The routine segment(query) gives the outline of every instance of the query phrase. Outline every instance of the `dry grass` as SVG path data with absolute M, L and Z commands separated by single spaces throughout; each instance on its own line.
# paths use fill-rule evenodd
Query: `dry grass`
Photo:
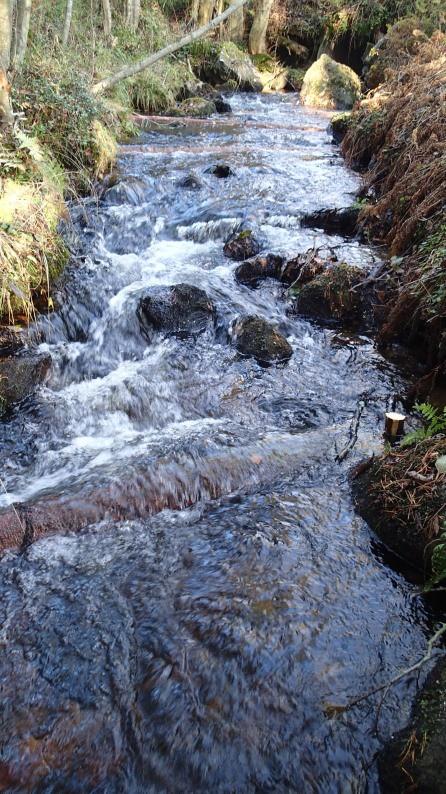
M 2 167 L 0 185 L 0 317 L 10 323 L 18 321 L 29 322 L 33 317 L 36 305 L 40 308 L 48 308 L 49 283 L 60 269 L 66 258 L 66 252 L 57 233 L 57 224 L 65 209 L 63 198 L 64 181 L 56 164 L 47 157 L 36 140 L 18 131 L 13 135 L 0 137 L 0 163 Z
M 446 223 L 446 35 L 437 33 L 422 47 L 417 55 L 388 81 L 369 95 L 354 116 L 343 143 L 343 151 L 349 165 L 367 167 L 366 186 L 376 194 L 376 201 L 363 208 L 360 219 L 375 239 L 383 240 L 389 247 L 391 256 L 404 258 L 397 269 L 388 307 L 387 320 L 381 331 L 381 338 L 386 341 L 407 331 L 410 325 L 414 330 L 414 336 L 423 337 L 421 347 L 428 350 L 433 365 L 439 361 L 443 322 L 436 321 L 446 307 L 446 275 L 444 269 L 444 256 L 438 256 L 438 233 Z
M 387 522 L 397 524 L 405 528 L 412 527 L 427 543 L 438 537 L 446 516 L 446 475 L 438 472 L 435 467 L 436 459 L 446 453 L 446 440 L 443 436 L 436 439 L 428 439 L 410 447 L 393 450 L 382 458 L 374 473 L 369 492 L 371 499 L 379 505 L 382 516 Z

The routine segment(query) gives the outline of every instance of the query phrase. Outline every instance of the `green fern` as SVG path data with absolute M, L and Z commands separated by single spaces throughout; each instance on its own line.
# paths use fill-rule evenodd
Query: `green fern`
M 445 531 L 439 536 L 432 553 L 431 566 L 432 574 L 424 589 L 428 591 L 444 581 L 446 578 L 446 531 Z
M 424 427 L 416 430 L 405 435 L 400 445 L 406 447 L 418 442 L 432 437 L 441 433 L 446 433 L 446 406 L 442 411 L 429 403 L 418 403 L 414 406 L 420 414 L 424 423 Z

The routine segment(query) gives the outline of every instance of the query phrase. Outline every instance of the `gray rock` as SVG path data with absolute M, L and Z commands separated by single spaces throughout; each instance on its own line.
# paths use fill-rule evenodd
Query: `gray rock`
M 309 68 L 305 75 L 301 91 L 301 100 L 304 105 L 312 106 L 335 110 L 350 110 L 361 95 L 361 85 L 360 78 L 350 67 L 336 62 L 326 54 L 322 54 L 320 58 Z

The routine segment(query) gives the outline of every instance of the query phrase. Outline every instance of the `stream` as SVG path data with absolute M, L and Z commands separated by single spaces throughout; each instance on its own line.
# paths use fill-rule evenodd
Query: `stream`
M 238 95 L 232 96 L 233 115 L 192 124 L 153 125 L 120 151 L 121 172 L 143 180 L 119 202 L 87 200 L 73 209 L 70 231 L 78 256 L 63 278 L 57 312 L 39 321 L 40 350 L 52 356 L 50 380 L 0 428 L 3 492 L 0 505 L 68 502 L 80 508 L 95 495 L 96 512 L 83 531 L 44 537 L 23 549 L 6 551 L 0 561 L 0 792 L 117 792 L 164 792 L 374 794 L 380 791 L 375 759 L 386 740 L 407 722 L 418 684 L 413 677 L 333 718 L 325 710 L 382 684 L 423 655 L 430 621 L 413 586 L 388 567 L 367 525 L 354 513 L 348 476 L 351 466 L 381 448 L 384 413 L 405 387 L 401 372 L 377 353 L 372 340 L 315 324 L 292 313 L 284 286 L 269 280 L 252 290 L 234 280 L 235 263 L 223 256 L 224 240 L 242 224 L 255 230 L 264 251 L 292 256 L 313 246 L 335 246 L 338 258 L 365 269 L 378 254 L 365 245 L 299 227 L 301 213 L 352 204 L 360 179 L 346 169 L 328 131 L 329 115 L 301 108 L 296 95 Z M 194 339 L 142 334 L 135 309 L 149 286 L 189 283 L 204 289 L 217 308 L 216 324 Z M 290 342 L 294 354 L 288 363 L 265 368 L 236 352 L 227 335 L 231 321 L 240 314 L 257 314 L 274 323 Z M 206 171 L 217 162 L 229 163 L 235 175 L 223 180 Z M 358 415 L 358 437 L 353 449 L 340 461 Z M 202 188 L 188 191 L 179 181 L 193 172 Z

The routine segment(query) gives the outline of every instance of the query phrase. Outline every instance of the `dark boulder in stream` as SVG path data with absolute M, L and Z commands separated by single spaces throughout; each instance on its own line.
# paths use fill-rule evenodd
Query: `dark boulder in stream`
M 301 226 L 320 229 L 329 234 L 335 234 L 344 237 L 354 237 L 358 231 L 358 224 L 359 208 L 352 206 L 340 209 L 325 209 L 304 215 L 301 219 Z
M 191 173 L 186 176 L 178 181 L 177 186 L 187 190 L 199 190 L 203 187 L 202 183 L 196 175 Z
M 46 354 L 25 353 L 20 355 L 12 356 L 0 360 L 0 415 L 17 403 L 28 397 L 45 378 L 51 365 L 51 357 Z
M 235 173 L 228 164 L 220 163 L 206 169 L 205 173 L 211 174 L 218 178 L 223 179 L 233 176 L 235 176 Z
M 263 279 L 271 278 L 280 280 L 285 261 L 284 257 L 272 254 L 268 254 L 263 257 L 258 257 L 254 260 L 250 259 L 243 261 L 241 265 L 235 270 L 235 278 L 238 283 L 255 288 Z M 233 242 L 234 249 L 238 252 L 238 243 Z
M 205 291 L 192 285 L 182 283 L 172 286 L 152 287 L 140 301 L 138 306 L 137 313 L 142 330 L 146 333 L 150 330 L 162 331 L 183 338 L 204 332 L 209 326 L 215 314 L 214 306 Z
M 261 246 L 251 230 L 243 230 L 235 234 L 225 243 L 223 251 L 225 256 L 236 261 L 240 261 L 248 259 L 255 256 L 260 252 Z
M 292 285 L 298 282 L 302 285 L 310 281 L 325 270 L 332 261 L 327 258 L 320 257 L 317 252 L 312 248 L 305 253 L 299 254 L 287 261 L 283 256 L 271 254 L 244 261 L 235 271 L 235 278 L 237 282 L 253 288 L 257 287 L 264 279 L 271 278 L 277 280 L 287 285 Z
M 231 329 L 231 335 L 238 351 L 243 354 L 254 358 L 261 364 L 277 363 L 288 360 L 293 355 L 293 349 L 284 336 L 277 331 L 272 324 L 257 316 L 246 316 L 237 319 Z

